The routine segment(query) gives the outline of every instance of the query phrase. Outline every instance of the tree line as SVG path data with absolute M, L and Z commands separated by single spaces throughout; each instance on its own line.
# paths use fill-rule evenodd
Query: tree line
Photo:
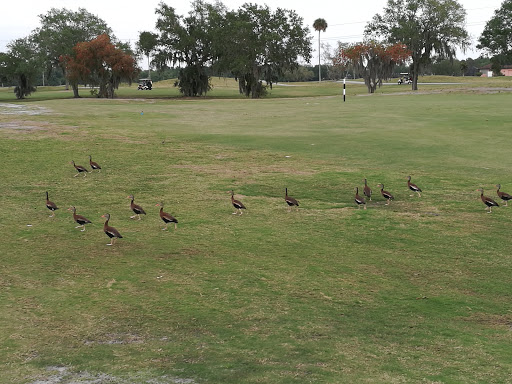
M 79 84 L 93 85 L 98 97 L 113 97 L 121 81 L 132 82 L 140 74 L 136 59 L 144 55 L 147 59 L 149 68 L 156 68 L 155 77 L 172 73 L 178 78 L 175 84 L 184 96 L 203 96 L 211 89 L 210 76 L 224 76 L 236 78 L 240 93 L 253 98 L 263 97 L 276 81 L 302 81 L 340 78 L 355 74 L 362 75 L 370 93 L 399 68 L 406 68 L 412 77 L 412 90 L 417 89 L 418 76 L 429 71 L 438 72 L 435 68 L 456 73 L 474 73 L 474 64 L 481 59 L 460 62 L 458 68 L 454 71 L 455 51 L 469 47 L 469 36 L 465 28 L 466 12 L 457 0 L 388 0 L 382 14 L 376 14 L 366 26 L 364 41 L 350 44 L 340 42 L 332 54 L 324 55 L 324 60 L 331 64 L 321 65 L 319 60 L 318 71 L 309 65 L 312 55 L 312 38 L 304 21 L 295 11 L 247 3 L 234 10 L 228 10 L 222 2 L 209 3 L 203 0 L 196 0 L 191 3 L 191 9 L 187 15 L 179 15 L 173 7 L 161 2 L 155 10 L 155 32 L 141 31 L 134 50 L 117 39 L 105 21 L 81 8 L 75 12 L 65 9 L 51 9 L 47 14 L 39 16 L 40 24 L 28 37 L 17 39 L 9 43 L 7 52 L 0 54 L 0 82 L 15 85 L 14 92 L 18 99 L 30 95 L 42 73 L 48 80 L 60 75 L 73 90 L 75 97 L 79 97 Z M 497 73 L 502 65 L 512 64 L 512 22 L 512 0 L 505 0 L 485 27 L 477 48 L 484 50 Z M 320 52 L 320 32 L 327 29 L 326 19 L 316 19 L 312 25 L 319 34 L 319 48 Z
M 240 92 L 249 97 L 257 98 L 265 95 L 266 90 L 285 72 L 298 68 L 300 61 L 309 62 L 311 58 L 311 48 L 309 32 L 302 19 L 295 11 L 278 8 L 273 12 L 269 7 L 246 3 L 236 10 L 228 10 L 220 1 L 211 4 L 201 0 L 191 2 L 191 10 L 187 16 L 178 15 L 173 7 L 161 2 L 155 12 L 157 18 L 155 27 L 158 33 L 141 32 L 135 52 L 118 40 L 104 21 L 83 9 L 74 12 L 66 9 L 52 9 L 45 15 L 39 15 L 41 25 L 25 38 L 15 40 L 8 45 L 8 52 L 0 54 L 0 79 L 4 82 L 15 84 L 14 92 L 19 99 L 28 96 L 35 90 L 34 83 L 43 70 L 49 78 L 56 69 L 63 73 L 75 96 L 79 98 L 79 84 L 87 84 L 97 87 L 97 97 L 112 97 L 121 81 L 134 81 L 141 70 L 137 65 L 136 54 L 145 54 L 148 58 L 148 62 L 160 70 L 168 70 L 172 67 L 178 67 L 177 86 L 184 96 L 202 96 L 211 89 L 210 78 L 212 74 L 232 76 L 238 81 Z

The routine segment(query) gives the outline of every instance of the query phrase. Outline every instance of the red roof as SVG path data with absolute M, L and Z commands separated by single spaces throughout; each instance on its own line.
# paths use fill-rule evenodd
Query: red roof
M 492 64 L 488 64 L 484 66 L 479 68 L 480 69 L 492 70 L 491 69 Z M 503 65 L 502 64 L 501 69 L 512 69 L 512 65 Z

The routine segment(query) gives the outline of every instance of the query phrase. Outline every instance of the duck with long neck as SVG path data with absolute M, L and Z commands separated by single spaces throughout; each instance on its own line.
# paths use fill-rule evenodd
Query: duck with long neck
M 106 219 L 105 223 L 104 224 L 104 231 L 107 236 L 111 239 L 111 242 L 106 245 L 111 246 L 114 244 L 114 240 L 117 238 L 123 238 L 123 237 L 116 228 L 113 227 L 109 225 L 110 215 L 109 213 L 102 215 L 101 217 Z
M 126 198 L 131 199 L 130 208 L 135 214 L 136 215 L 129 217 L 132 219 L 136 218 L 139 220 L 141 220 L 140 214 L 142 214 L 146 215 L 146 213 L 142 207 L 141 206 L 134 203 L 134 195 L 130 195 Z
M 71 163 L 74 167 L 76 169 L 77 173 L 77 174 L 73 176 L 76 177 L 81 173 L 84 173 L 84 177 L 86 177 L 88 172 L 89 172 L 86 168 L 80 165 L 76 165 L 73 159 L 71 162 Z
M 74 221 L 79 225 L 74 228 L 82 228 L 81 230 L 82 232 L 85 231 L 85 225 L 91 223 L 91 221 L 83 216 L 81 215 L 77 215 L 76 213 L 76 209 L 74 206 L 70 206 L 72 207 L 68 208 L 69 211 L 72 211 Z
M 101 166 L 96 162 L 92 161 L 92 157 L 93 156 L 89 155 L 89 163 L 92 169 L 93 170 L 97 169 L 99 173 L 100 171 L 101 173 Z
M 168 213 L 163 211 L 163 209 L 164 205 L 163 202 L 159 203 L 155 205 L 160 207 L 159 217 L 163 220 L 165 224 L 165 228 L 162 228 L 162 230 L 166 230 L 168 229 L 168 225 L 169 223 L 173 223 L 176 231 L 177 227 L 178 220 L 174 217 Z
M 364 196 L 368 197 L 369 199 L 370 202 L 371 200 L 371 196 L 372 192 L 371 188 L 367 185 L 367 180 L 365 177 L 364 181 L 364 185 L 363 192 Z
M 391 201 L 392 199 L 393 201 L 394 197 L 390 192 L 384 190 L 384 185 L 382 184 L 378 184 L 379 189 L 380 187 L 381 194 L 387 201 L 385 205 L 389 205 Z
M 356 191 L 355 195 L 354 200 L 358 207 L 359 210 L 362 204 L 363 205 L 365 210 L 366 208 L 366 203 L 365 199 L 361 197 L 358 193 L 358 187 L 356 187 L 355 190 Z
M 508 205 L 508 201 L 511 200 L 512 200 L 512 195 L 509 194 L 504 192 L 500 191 L 501 187 L 501 184 L 496 184 L 497 192 L 498 197 L 502 199 L 503 202 L 504 200 L 505 205 L 503 206 L 507 207 Z
M 48 190 L 47 192 L 46 190 L 46 206 L 51 212 L 52 210 L 52 215 L 48 216 L 50 217 L 54 217 L 55 215 L 55 210 L 59 209 L 55 203 L 49 200 Z
M 484 192 L 483 188 L 478 189 L 476 190 L 481 193 L 480 196 L 480 197 L 482 201 L 489 209 L 490 210 L 486 213 L 492 213 L 492 207 L 499 207 L 499 204 L 491 198 L 486 196 L 484 196 Z
M 231 202 L 234 208 L 238 210 L 238 211 L 236 211 L 232 214 L 237 214 L 237 212 L 240 214 L 238 215 L 242 215 L 243 211 L 241 210 L 246 209 L 245 205 L 240 201 L 236 199 L 234 199 L 234 191 L 231 191 Z
M 294 197 L 288 196 L 287 188 L 285 188 L 285 202 L 287 203 L 288 207 L 288 211 L 290 211 L 292 206 L 296 206 L 298 211 L 299 203 Z
M 417 193 L 420 198 L 422 190 L 415 184 L 411 183 L 411 176 L 408 176 L 407 179 L 408 188 L 412 191 Z

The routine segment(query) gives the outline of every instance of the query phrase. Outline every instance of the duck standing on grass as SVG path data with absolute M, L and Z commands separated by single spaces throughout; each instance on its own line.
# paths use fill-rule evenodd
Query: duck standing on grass
M 489 209 L 490 210 L 486 213 L 492 213 L 492 206 L 499 207 L 499 204 L 491 198 L 486 196 L 484 196 L 484 192 L 483 188 L 481 188 L 476 190 L 476 191 L 481 192 L 480 197 L 482 201 Z
M 77 172 L 77 174 L 73 176 L 76 177 L 81 173 L 84 173 L 84 177 L 86 177 L 88 172 L 89 172 L 86 168 L 80 165 L 76 165 L 73 159 L 70 163 L 73 165 Z
M 496 184 L 497 192 L 498 197 L 502 199 L 505 203 L 504 207 L 507 207 L 508 205 L 508 201 L 512 199 L 512 197 L 510 194 L 500 191 L 501 187 L 501 184 Z
M 141 206 L 134 203 L 134 195 L 130 195 L 126 198 L 131 199 L 130 208 L 130 209 L 136 214 L 130 217 L 131 219 L 138 218 L 138 220 L 141 220 L 140 215 L 141 214 L 147 215 L 146 214 L 146 213 L 142 207 Z
M 114 244 L 114 240 L 117 238 L 123 238 L 123 237 L 115 227 L 109 226 L 110 214 L 109 215 L 108 213 L 101 216 L 102 218 L 106 218 L 106 220 L 104 224 L 104 231 L 107 236 L 111 239 L 111 242 L 106 245 L 111 246 Z
M 49 200 L 49 196 L 47 190 L 46 193 L 46 206 L 51 212 L 52 210 L 52 215 L 48 216 L 50 217 L 54 217 L 55 215 L 55 210 L 59 209 L 55 203 Z
M 296 206 L 298 211 L 299 203 L 294 197 L 288 196 L 287 188 L 285 188 L 285 202 L 287 203 L 288 207 L 288 211 L 290 211 L 292 206 Z
M 155 205 L 160 207 L 159 217 L 163 220 L 165 224 L 165 228 L 162 228 L 162 230 L 166 230 L 168 229 L 168 225 L 169 223 L 173 223 L 176 231 L 177 227 L 178 220 L 174 217 L 168 213 L 163 211 L 164 204 L 161 202 L 162 203 L 158 203 Z
M 364 185 L 363 192 L 364 196 L 365 196 L 371 201 L 372 190 L 371 189 L 367 184 L 367 180 L 365 177 L 364 181 Z
M 234 208 L 238 210 L 239 215 L 242 215 L 243 211 L 241 210 L 246 209 L 246 208 L 242 202 L 238 200 L 234 199 L 234 191 L 230 191 L 231 195 L 231 202 Z M 237 211 L 236 211 L 232 213 L 237 215 Z
M 358 207 L 359 210 L 362 204 L 363 205 L 365 210 L 366 208 L 366 203 L 365 199 L 361 197 L 358 193 L 358 187 L 356 187 L 355 190 L 356 191 L 354 200 Z
M 381 194 L 386 200 L 387 198 L 387 203 L 384 205 L 389 205 L 391 200 L 395 199 L 394 198 L 394 196 L 390 193 L 389 192 L 384 190 L 384 185 L 382 184 L 378 184 L 379 189 L 380 187 Z
M 68 208 L 69 211 L 72 211 L 74 221 L 79 225 L 74 228 L 82 228 L 81 230 L 82 232 L 85 231 L 85 225 L 89 223 L 93 223 L 90 220 L 81 215 L 77 215 L 76 213 L 76 209 L 74 206 L 70 206 L 72 207 Z
M 93 170 L 97 169 L 99 173 L 100 171 L 101 173 L 101 166 L 96 162 L 92 161 L 92 157 L 93 156 L 89 155 L 89 163 L 92 169 Z
M 419 197 L 421 197 L 421 193 L 422 191 L 418 186 L 412 183 L 411 182 L 411 176 L 409 176 L 407 177 L 408 181 L 407 184 L 409 189 L 412 191 L 417 193 Z

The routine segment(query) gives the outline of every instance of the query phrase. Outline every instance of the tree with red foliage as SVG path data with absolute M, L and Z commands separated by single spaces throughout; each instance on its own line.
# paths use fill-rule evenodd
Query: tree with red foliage
M 347 67 L 350 63 L 363 78 L 368 89 L 368 93 L 374 93 L 377 87 L 381 87 L 383 79 L 388 79 L 392 73 L 395 65 L 404 63 L 410 58 L 411 53 L 405 45 L 401 44 L 387 45 L 374 41 L 366 41 L 366 42 L 351 44 L 349 46 L 340 48 L 333 59 L 333 65 L 338 66 Z
M 99 91 L 97 95 L 100 98 L 113 98 L 115 89 L 117 89 L 122 80 L 128 81 L 131 85 L 131 81 L 135 79 L 139 71 L 134 57 L 112 44 L 108 35 L 103 34 L 88 42 L 84 42 L 78 43 L 73 49 L 74 55 L 61 57 L 61 61 L 65 62 L 68 78 L 71 84 L 76 85 L 80 83 L 88 84 L 99 87 Z M 78 97 L 78 91 L 75 91 L 75 97 Z M 75 85 L 73 88 L 78 89 Z

